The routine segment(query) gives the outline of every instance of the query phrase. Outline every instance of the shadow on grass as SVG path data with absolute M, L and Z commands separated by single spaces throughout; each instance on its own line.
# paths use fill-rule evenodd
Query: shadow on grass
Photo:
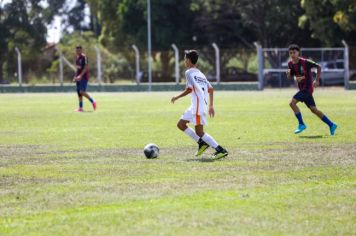
M 190 162 L 212 162 L 216 161 L 215 159 L 207 158 L 195 158 L 191 159 L 188 159 L 185 161 Z
M 90 111 L 84 110 L 81 112 L 79 112 L 75 110 L 74 112 L 77 113 L 93 113 L 95 111 L 91 111 L 89 110 Z
M 319 139 L 324 138 L 327 136 L 319 135 L 308 135 L 310 136 L 306 135 L 301 135 L 303 136 L 299 136 L 299 138 L 308 139 Z
M 190 162 L 212 162 L 221 161 L 225 159 L 226 158 L 211 159 L 213 158 L 197 158 L 193 159 L 188 159 L 185 161 Z

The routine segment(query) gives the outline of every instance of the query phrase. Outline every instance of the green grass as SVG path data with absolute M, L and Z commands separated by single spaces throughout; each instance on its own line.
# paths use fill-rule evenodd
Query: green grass
M 73 113 L 77 104 L 75 94 L 0 94 L 0 235 L 337 235 L 356 235 L 356 229 L 356 124 L 356 93 L 336 89 L 316 91 L 315 96 L 318 107 L 339 125 L 336 136 L 330 138 L 327 126 L 308 111 L 304 105 L 300 105 L 308 129 L 300 135 L 293 135 L 297 122 L 287 103 L 295 91 L 291 90 L 273 90 L 261 92 L 216 92 L 216 117 L 210 120 L 206 129 L 218 142 L 230 151 L 229 157 L 220 161 L 210 161 L 211 148 L 203 158 L 193 158 L 196 146 L 192 141 L 176 128 L 176 122 L 189 103 L 189 97 L 173 105 L 168 102 L 173 93 L 157 93 L 93 94 L 98 102 L 98 112 Z M 143 147 L 150 142 L 158 144 L 161 149 L 161 156 L 155 160 L 149 160 L 143 157 Z M 91 111 L 89 103 L 85 101 L 85 109 Z

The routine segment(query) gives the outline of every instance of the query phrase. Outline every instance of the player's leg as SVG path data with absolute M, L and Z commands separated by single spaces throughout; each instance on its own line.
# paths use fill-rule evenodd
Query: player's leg
M 307 105 L 311 111 L 311 112 L 317 116 L 325 123 L 329 126 L 331 136 L 332 135 L 334 135 L 337 127 L 337 125 L 333 122 L 322 112 L 316 107 L 313 97 L 307 103 Z
M 190 137 L 196 142 L 198 142 L 200 138 L 194 131 L 194 130 L 189 127 L 188 128 L 188 123 L 191 122 L 192 118 L 192 114 L 190 109 L 187 109 L 181 117 L 177 124 L 178 129 L 179 129 L 184 132 L 184 133 Z
M 197 142 L 198 141 L 200 137 L 194 132 L 194 130 L 189 127 L 188 128 L 188 124 L 190 121 L 188 120 L 180 119 L 177 124 L 177 128 L 179 129 L 185 133 L 189 136 L 195 141 Z
M 302 115 L 299 108 L 298 109 L 297 103 L 300 102 L 304 101 L 304 96 L 305 96 L 302 91 L 299 91 L 298 93 L 294 95 L 294 96 L 290 102 L 289 104 L 295 115 L 298 121 L 298 126 L 296 130 L 295 129 L 295 134 L 297 134 L 303 132 L 306 128 L 306 126 L 303 120 Z
M 81 91 L 81 95 L 85 97 L 92 103 L 94 103 L 95 102 L 93 98 L 91 97 L 90 96 L 86 91 Z
M 82 112 L 83 110 L 83 100 L 82 96 L 80 92 L 79 82 L 77 82 L 77 92 L 79 103 L 79 108 L 75 111 Z
M 214 138 L 208 134 L 204 132 L 204 126 L 206 122 L 204 117 L 203 116 L 201 117 L 197 116 L 196 118 L 196 122 L 195 129 L 198 136 L 200 136 L 203 141 L 210 146 L 216 150 L 216 151 L 212 156 L 212 158 L 217 159 L 219 159 L 227 156 L 228 154 L 228 152 L 216 142 Z
M 87 92 L 83 91 L 82 90 L 82 95 L 88 99 L 90 101 L 92 105 L 94 110 L 98 109 L 97 108 L 97 103 L 96 102 Z
M 199 156 L 203 154 L 209 147 L 209 143 L 208 145 L 202 138 L 203 135 L 204 137 L 204 132 L 203 125 L 196 125 L 195 128 L 195 132 L 199 137 L 198 146 L 198 150 L 195 155 L 195 156 Z
M 83 80 L 80 81 L 80 91 L 81 95 L 87 98 L 92 104 L 94 110 L 96 110 L 97 105 L 93 98 L 86 92 L 88 81 L 83 79 Z
M 200 138 L 195 132 L 194 130 L 189 127 L 188 126 L 189 120 L 181 119 L 180 119 L 177 124 L 178 129 L 179 129 L 185 133 L 185 134 L 191 138 L 196 142 L 199 144 Z
M 179 129 L 194 140 L 194 141 L 198 143 L 198 150 L 195 154 L 195 156 L 198 156 L 202 154 L 208 147 L 208 146 L 196 133 L 196 132 L 187 125 L 188 123 L 192 122 L 194 123 L 193 119 L 193 115 L 191 109 L 192 108 L 188 108 L 181 117 L 177 124 L 178 129 Z
M 320 118 L 321 119 L 325 116 L 316 106 L 313 106 L 309 107 L 309 108 L 313 114 L 314 114 Z M 329 125 L 330 125 L 330 123 L 325 122 Z M 333 124 L 332 123 L 330 120 L 331 124 Z
M 79 108 L 82 109 L 83 109 L 83 99 L 82 95 L 79 95 Z

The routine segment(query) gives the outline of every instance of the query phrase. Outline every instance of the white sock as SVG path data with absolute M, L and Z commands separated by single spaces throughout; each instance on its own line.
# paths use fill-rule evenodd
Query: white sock
M 215 139 L 208 134 L 206 133 L 201 137 L 204 142 L 205 142 L 210 146 L 215 149 L 218 147 L 218 143 L 214 140 Z
M 185 133 L 189 136 L 195 141 L 198 142 L 200 138 L 195 132 L 194 130 L 188 127 L 185 131 L 184 129 L 184 133 Z

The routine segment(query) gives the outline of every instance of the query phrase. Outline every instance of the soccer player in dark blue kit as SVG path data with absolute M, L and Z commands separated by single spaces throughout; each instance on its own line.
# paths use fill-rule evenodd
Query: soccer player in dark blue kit
M 76 82 L 76 85 L 79 102 L 79 108 L 75 111 L 82 112 L 83 112 L 83 96 L 87 98 L 92 104 L 94 110 L 96 110 L 97 106 L 96 102 L 92 99 L 86 91 L 89 78 L 88 57 L 82 52 L 82 48 L 79 44 L 76 48 L 76 65 L 77 71 L 76 69 L 76 74 L 73 80 L 74 81 Z
M 289 46 L 289 55 L 291 59 L 288 63 L 288 67 L 287 76 L 290 79 L 293 75 L 297 79 L 298 85 L 300 91 L 296 93 L 289 104 L 294 112 L 297 119 L 299 123 L 298 127 L 295 131 L 295 135 L 296 134 L 303 132 L 307 127 L 302 119 L 302 115 L 297 105 L 298 102 L 303 102 L 311 111 L 313 113 L 329 126 L 330 135 L 334 135 L 337 125 L 333 122 L 325 115 L 321 111 L 317 109 L 313 96 L 313 92 L 314 88 L 318 87 L 320 83 L 320 79 L 321 69 L 320 65 L 311 60 L 299 57 L 300 50 L 299 45 L 293 44 Z M 316 68 L 317 72 L 315 81 L 314 82 L 311 70 L 312 68 Z

